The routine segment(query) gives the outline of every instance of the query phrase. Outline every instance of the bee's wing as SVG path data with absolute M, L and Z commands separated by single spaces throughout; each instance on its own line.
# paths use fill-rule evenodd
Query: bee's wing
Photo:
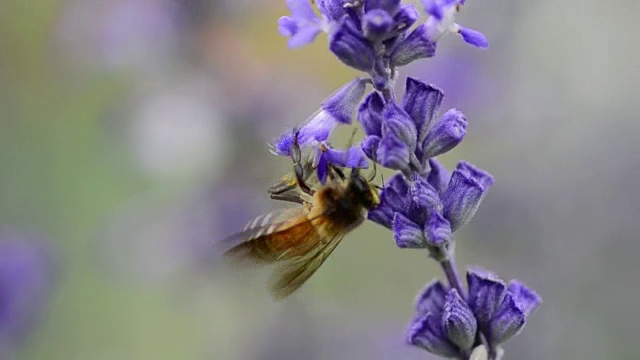
M 274 299 L 281 299 L 286 297 L 295 291 L 307 281 L 316 271 L 342 240 L 347 231 L 344 229 L 338 229 L 327 223 L 325 218 L 320 217 L 309 223 L 317 222 L 310 237 L 305 240 L 302 247 L 292 249 L 290 253 L 286 253 L 281 256 L 282 261 L 271 276 L 269 282 L 269 289 Z
M 238 248 L 244 245 L 268 236 L 274 233 L 285 231 L 295 226 L 299 223 L 306 219 L 303 207 L 279 209 L 258 217 L 248 222 L 243 230 L 237 233 L 230 235 L 219 243 L 220 247 L 225 251 L 227 255 L 236 255 Z
M 279 263 L 269 281 L 269 289 L 274 299 L 281 299 L 291 294 L 310 278 L 337 246 L 347 232 L 347 228 L 333 225 L 328 216 L 333 210 L 329 209 L 323 213 L 312 218 L 308 218 L 306 213 L 297 207 L 298 213 L 285 213 L 284 217 L 293 216 L 281 222 L 272 224 L 264 224 L 264 220 L 268 215 L 258 218 L 250 223 L 244 231 L 228 238 L 236 242 L 243 241 L 225 253 L 240 263 L 264 264 Z

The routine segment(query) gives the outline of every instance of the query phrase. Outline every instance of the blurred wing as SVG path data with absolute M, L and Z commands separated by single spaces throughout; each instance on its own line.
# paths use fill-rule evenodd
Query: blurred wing
M 223 242 L 229 250 L 224 254 L 244 263 L 250 261 L 257 264 L 264 263 L 271 263 L 277 260 L 293 248 L 301 247 L 307 238 L 311 237 L 315 232 L 314 221 L 307 218 L 304 208 L 294 208 L 261 216 L 248 223 L 243 231 L 226 238 Z
M 294 248 L 291 252 L 283 254 L 279 260 L 282 261 L 271 276 L 269 282 L 269 289 L 274 299 L 278 300 L 287 297 L 303 285 L 317 270 L 340 243 L 347 231 L 343 228 L 339 229 L 326 222 L 325 218 L 317 218 L 316 230 L 311 237 L 306 239 L 303 247 L 299 248 Z

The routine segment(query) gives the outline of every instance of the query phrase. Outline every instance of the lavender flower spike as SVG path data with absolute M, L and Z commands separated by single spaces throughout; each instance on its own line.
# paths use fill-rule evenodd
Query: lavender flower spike
M 400 72 L 399 68 L 416 60 L 435 56 L 438 43 L 447 33 L 457 33 L 469 44 L 484 49 L 489 45 L 487 38 L 477 31 L 456 24 L 455 17 L 466 0 L 421 0 L 425 12 L 429 16 L 425 22 L 414 27 L 421 15 L 413 5 L 399 0 L 315 0 L 321 17 L 316 16 L 308 0 L 286 0 L 292 16 L 280 18 L 280 32 L 289 37 L 289 47 L 296 47 L 309 43 L 322 31 L 329 33 L 329 49 L 343 64 L 363 72 L 363 77 L 349 82 L 324 101 L 318 111 L 293 132 L 287 132 L 272 145 L 272 153 L 289 157 L 294 141 L 294 132 L 298 144 L 315 154 L 313 162 L 320 184 L 327 180 L 330 167 L 365 168 L 370 161 L 396 171 L 386 182 L 379 195 L 380 203 L 368 211 L 367 218 L 391 230 L 397 247 L 408 249 L 425 249 L 441 266 L 446 282 L 432 281 L 418 298 L 414 315 L 406 335 L 406 342 L 442 357 L 477 360 L 499 360 L 503 352 L 500 345 L 521 331 L 528 317 L 541 303 L 541 297 L 521 282 L 514 280 L 507 284 L 490 272 L 478 269 L 468 270 L 466 289 L 455 264 L 455 232 L 471 220 L 494 180 L 490 174 L 464 161 L 460 162 L 451 174 L 435 159 L 461 143 L 466 135 L 468 123 L 464 114 L 454 108 L 438 116 L 444 93 L 436 86 L 408 76 L 402 101 L 397 100 L 396 83 Z M 359 145 L 344 149 L 334 149 L 329 142 L 331 132 L 340 125 L 351 123 L 357 108 L 357 123 L 365 133 Z M 365 96 L 366 84 L 372 84 L 373 90 Z

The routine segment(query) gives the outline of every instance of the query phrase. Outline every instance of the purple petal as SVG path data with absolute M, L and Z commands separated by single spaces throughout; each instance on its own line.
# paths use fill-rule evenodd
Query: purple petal
M 384 105 L 384 101 L 381 95 L 376 91 L 374 91 L 365 98 L 358 110 L 358 119 L 364 130 L 367 135 L 377 135 L 378 137 L 382 135 L 382 127 Z
M 378 9 L 382 10 L 386 12 L 391 15 L 394 15 L 398 11 L 401 1 L 402 0 L 367 0 L 364 4 L 364 11 L 369 12 Z
M 423 234 L 422 227 L 413 222 L 400 213 L 396 211 L 393 221 L 393 234 L 396 245 L 400 248 L 425 248 L 426 246 L 425 240 Z
M 383 136 L 387 133 L 393 133 L 403 141 L 412 152 L 415 150 L 417 142 L 417 131 L 414 122 L 406 112 L 395 103 L 391 103 L 386 106 L 383 114 L 385 119 L 383 123 Z
M 425 10 L 426 13 L 440 21 L 443 17 L 443 10 L 442 1 L 436 0 L 422 0 L 423 6 Z
M 321 110 L 310 120 L 302 125 L 303 126 L 299 129 L 298 140 L 299 146 L 303 147 L 315 141 L 323 141 L 327 140 L 333 130 L 338 124 L 337 120 L 329 113 L 323 110 Z
M 407 202 L 406 196 L 409 188 L 407 181 L 401 173 L 396 174 L 387 181 L 383 190 L 380 196 L 380 204 L 374 209 L 369 211 L 368 218 L 373 221 L 388 228 L 392 228 L 393 218 L 396 212 L 405 211 Z
M 519 332 L 524 326 L 526 321 L 526 317 L 523 311 L 517 305 L 513 298 L 512 294 L 507 293 L 497 310 L 491 322 L 488 337 L 492 345 L 496 345 L 504 342 Z
M 414 78 L 408 77 L 406 83 L 406 90 L 403 99 L 403 107 L 413 120 L 416 126 L 419 136 L 418 141 L 422 141 L 435 122 L 437 113 L 444 96 L 441 90 L 433 85 L 424 83 Z
M 466 352 L 470 350 L 475 340 L 477 328 L 477 322 L 471 310 L 455 289 L 451 289 L 447 295 L 442 320 L 442 325 L 450 341 Z
M 385 189 L 389 194 L 393 194 L 394 200 L 403 201 L 405 197 L 409 190 L 409 183 L 405 177 L 401 174 L 396 174 L 388 179 L 385 185 Z M 404 201 L 402 205 L 399 203 L 395 203 L 399 206 L 404 206 Z
M 290 156 L 291 152 L 291 148 L 293 144 L 293 132 L 290 131 L 283 134 L 276 140 L 270 145 L 271 151 L 274 155 L 285 156 Z
M 368 164 L 364 152 L 358 147 L 354 146 L 344 150 L 340 150 L 334 149 L 327 147 L 325 151 L 325 155 L 328 162 L 332 164 L 340 167 L 357 168 L 367 168 Z
M 319 27 L 313 26 L 309 26 L 305 27 L 299 28 L 297 32 L 290 37 L 288 41 L 288 46 L 291 48 L 297 48 L 308 44 L 312 42 L 317 36 L 321 31 Z
M 434 158 L 430 158 L 429 161 L 430 169 L 431 169 L 427 178 L 427 182 L 437 190 L 441 195 L 445 192 L 449 182 L 450 176 L 446 168 L 438 161 Z
M 464 41 L 472 45 L 482 49 L 488 49 L 489 45 L 488 39 L 481 33 L 475 30 L 470 29 L 459 26 L 459 34 L 463 37 Z
M 345 124 L 350 124 L 354 113 L 364 95 L 366 87 L 366 83 L 362 78 L 357 78 L 343 86 L 337 90 L 322 103 L 322 108 L 334 117 L 338 122 Z
M 344 5 L 345 4 L 344 0 L 317 0 L 317 4 L 318 8 L 323 15 L 333 22 L 338 22 L 346 13 Z
M 401 42 L 395 47 L 391 54 L 391 61 L 394 66 L 404 66 L 418 59 L 431 57 L 435 55 L 436 47 L 436 43 L 431 41 L 428 36 L 427 29 L 424 23 L 415 29 Z
M 441 212 L 443 208 L 443 205 L 437 190 L 430 185 L 426 180 L 426 179 L 418 174 L 414 174 L 413 180 L 409 189 L 409 203 L 407 209 L 407 213 L 409 214 L 409 218 L 418 223 L 424 225 L 428 217 L 435 212 Z
M 372 221 L 387 228 L 391 229 L 393 225 L 393 219 L 395 215 L 396 211 L 389 206 L 381 203 L 376 207 L 368 211 L 367 218 Z
M 522 309 L 523 313 L 528 316 L 542 304 L 542 298 L 534 291 L 521 282 L 516 280 L 511 280 L 508 285 L 508 292 L 512 295 L 514 300 L 520 309 Z
M 429 217 L 429 219 L 426 223 L 424 229 L 424 234 L 427 244 L 434 247 L 442 248 L 451 242 L 452 237 L 452 233 L 450 225 L 448 221 L 438 212 L 432 212 Z
M 386 38 L 394 26 L 394 19 L 390 16 L 388 12 L 380 9 L 375 9 L 365 13 L 363 17 L 363 33 L 369 40 L 376 41 Z
M 392 34 L 397 35 L 405 31 L 411 27 L 415 23 L 419 17 L 419 13 L 412 4 L 403 4 L 399 10 L 394 17 L 395 28 Z
M 292 18 L 298 21 L 314 21 L 317 19 L 316 15 L 313 10 L 311 3 L 307 0 L 287 0 L 286 2 L 287 6 L 291 12 Z
M 327 178 L 328 172 L 328 161 L 325 153 L 319 150 L 318 152 L 317 161 L 317 176 L 320 183 L 323 184 L 325 183 Z
M 437 280 L 432 280 L 418 295 L 415 301 L 415 307 L 416 311 L 419 315 L 429 313 L 440 314 L 443 310 L 447 293 L 447 287 Z
M 375 135 L 371 135 L 365 137 L 360 144 L 361 148 L 366 156 L 375 161 L 376 161 L 376 156 L 380 141 L 380 137 Z
M 320 19 L 316 16 L 310 3 L 306 0 L 287 0 L 287 5 L 291 12 L 291 16 L 283 16 L 278 21 L 278 28 L 281 35 L 289 37 L 288 44 L 289 48 L 296 48 L 312 42 L 321 30 L 320 23 Z
M 379 163 L 385 167 L 392 169 L 399 170 L 408 169 L 411 157 L 411 151 L 406 144 L 395 133 L 387 132 L 382 137 L 376 153 L 376 158 Z
M 450 221 L 453 231 L 455 231 L 468 222 L 473 217 L 490 186 L 494 181 L 492 176 L 488 173 L 466 162 L 460 162 L 457 167 L 453 172 L 448 186 L 443 196 L 444 206 L 444 215 Z
M 345 16 L 340 22 L 336 30 L 331 37 L 330 44 L 330 50 L 345 64 L 356 69 L 367 72 L 373 68 L 376 56 L 375 51 L 367 39 L 363 37 L 355 22 L 351 17 Z
M 467 273 L 467 281 L 469 292 L 469 296 L 468 303 L 478 322 L 479 327 L 484 331 L 488 330 L 492 318 L 496 310 L 500 304 L 506 292 L 506 287 L 503 281 L 498 278 L 495 274 L 481 269 L 469 269 Z
M 406 340 L 408 344 L 422 348 L 434 354 L 445 357 L 457 357 L 460 355 L 454 344 L 449 341 L 440 323 L 440 318 L 433 314 L 429 313 L 415 318 L 412 322 L 406 336 Z
M 291 17 L 287 16 L 282 16 L 277 22 L 279 27 L 278 28 L 279 32 L 282 36 L 289 37 L 295 34 L 298 30 L 298 26 L 296 22 Z
M 463 139 L 466 134 L 467 122 L 462 112 L 455 109 L 450 109 L 444 114 L 427 135 L 423 141 L 422 148 L 423 158 L 429 158 L 434 157 L 447 152 L 459 144 Z

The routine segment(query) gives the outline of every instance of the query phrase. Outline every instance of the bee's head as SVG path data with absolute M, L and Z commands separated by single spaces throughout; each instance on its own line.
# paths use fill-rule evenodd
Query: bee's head
M 359 203 L 361 203 L 365 208 L 370 209 L 376 207 L 380 202 L 380 200 L 377 189 L 373 186 L 360 174 L 358 168 L 352 170 L 350 177 L 349 183 L 349 187 L 352 192 Z

